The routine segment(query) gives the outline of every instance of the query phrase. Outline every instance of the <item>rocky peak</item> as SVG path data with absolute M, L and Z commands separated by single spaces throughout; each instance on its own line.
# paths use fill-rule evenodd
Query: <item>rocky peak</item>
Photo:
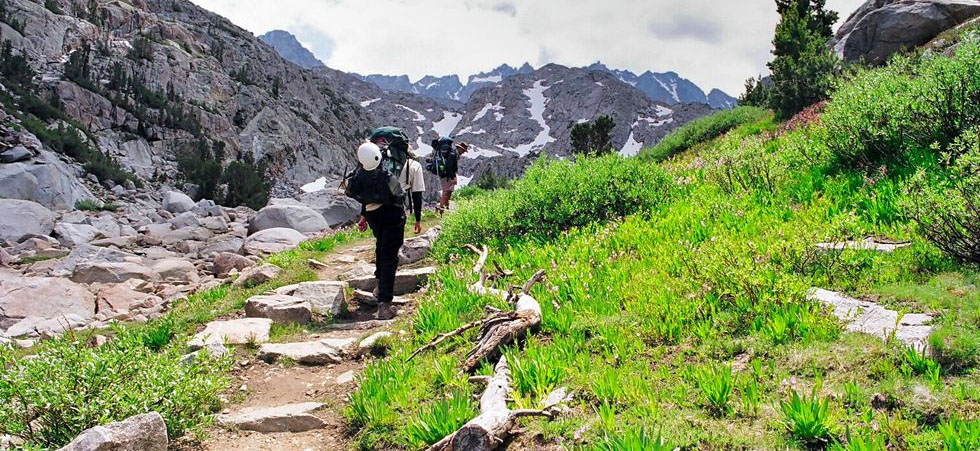
M 682 104 L 669 106 L 665 103 L 653 101 L 641 91 L 607 72 L 549 64 L 530 73 L 515 75 L 495 84 L 476 91 L 467 103 L 453 134 L 455 138 L 470 143 L 473 150 L 467 154 L 461 166 L 465 177 L 476 177 L 489 170 L 510 177 L 519 175 L 527 163 L 541 153 L 565 157 L 571 155 L 571 127 L 607 114 L 617 123 L 612 133 L 614 149 L 624 155 L 633 155 L 643 147 L 657 142 L 670 131 L 692 119 L 709 113 L 711 109 L 707 104 Z
M 708 104 L 713 108 L 720 109 L 727 109 L 737 107 L 737 99 L 716 88 L 710 91 L 707 95 Z
M 285 59 L 301 67 L 308 69 L 319 67 L 324 67 L 324 64 L 309 50 L 298 41 L 295 36 L 288 32 L 283 30 L 272 30 L 258 37 L 259 39 L 270 45 Z

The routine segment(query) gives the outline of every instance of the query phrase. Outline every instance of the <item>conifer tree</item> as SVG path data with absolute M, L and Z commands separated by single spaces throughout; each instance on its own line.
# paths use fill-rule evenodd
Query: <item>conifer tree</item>
M 781 19 L 776 28 L 773 44 L 774 59 L 768 65 L 772 73 L 773 89 L 769 96 L 771 106 L 781 118 L 788 118 L 810 105 L 825 99 L 831 89 L 832 77 L 838 66 L 838 60 L 827 44 L 832 34 L 832 26 L 837 18 L 837 14 L 824 8 L 825 0 L 776 0 Z

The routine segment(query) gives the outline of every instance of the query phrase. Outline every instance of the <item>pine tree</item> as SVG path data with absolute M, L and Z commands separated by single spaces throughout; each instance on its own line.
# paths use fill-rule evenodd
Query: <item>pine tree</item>
M 615 127 L 615 123 L 613 119 L 607 115 L 603 115 L 591 122 L 582 123 L 574 125 L 571 132 L 571 143 L 573 149 L 591 155 L 601 155 L 606 153 L 612 149 L 612 141 L 611 132 Z
M 773 88 L 770 94 L 771 106 L 781 118 L 788 118 L 810 105 L 825 99 L 831 89 L 832 77 L 838 66 L 838 60 L 827 44 L 832 34 L 832 26 L 837 17 L 836 13 L 824 9 L 825 0 L 776 0 L 777 8 L 781 15 L 781 20 L 776 28 L 774 40 L 773 61 L 768 64 L 772 74 Z

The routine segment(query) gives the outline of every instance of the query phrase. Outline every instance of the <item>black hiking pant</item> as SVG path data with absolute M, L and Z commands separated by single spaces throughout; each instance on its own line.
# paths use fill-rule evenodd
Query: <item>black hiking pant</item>
M 397 206 L 385 205 L 373 211 L 365 211 L 364 215 L 373 234 L 376 239 L 376 265 L 375 276 L 378 281 L 378 291 L 377 302 L 382 303 L 392 302 L 394 282 L 399 260 L 399 251 L 403 243 L 406 220 L 405 210 Z

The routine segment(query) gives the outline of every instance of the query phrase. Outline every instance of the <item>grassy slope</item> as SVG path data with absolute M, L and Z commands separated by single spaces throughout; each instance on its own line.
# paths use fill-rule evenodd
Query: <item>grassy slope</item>
M 826 435 L 809 445 L 821 446 L 830 442 L 888 444 L 889 449 L 943 449 L 951 419 L 972 419 L 973 434 L 980 434 L 980 377 L 970 361 L 935 370 L 896 344 L 842 331 L 838 323 L 804 298 L 808 288 L 816 286 L 874 298 L 905 311 L 938 313 L 940 329 L 952 328 L 969 347 L 980 334 L 980 293 L 975 269 L 955 264 L 922 238 L 900 207 L 907 172 L 868 174 L 837 169 L 829 160 L 822 126 L 780 133 L 765 117 L 660 165 L 673 175 L 672 200 L 646 213 L 569 231 L 553 239 L 507 239 L 490 257 L 516 273 L 511 283 L 523 281 L 539 268 L 548 269 L 548 282 L 533 289 L 544 310 L 543 328 L 520 348 L 505 352 L 514 370 L 515 405 L 530 408 L 555 387 L 567 386 L 577 394 L 572 410 L 553 423 L 529 422 L 530 431 L 541 432 L 540 440 L 574 449 L 654 449 L 658 430 L 664 441 L 686 449 L 783 449 L 807 445 L 807 433 L 788 429 L 782 403 L 790 401 L 794 392 L 826 404 Z M 406 363 L 407 354 L 436 335 L 481 316 L 485 305 L 506 308 L 497 301 L 467 294 L 472 256 L 441 267 L 437 287 L 416 313 L 413 338 L 397 344 L 390 357 L 371 366 L 347 413 L 364 449 L 423 448 L 475 414 L 473 403 L 459 402 L 478 391 L 455 370 L 475 331 Z M 814 251 L 814 243 L 872 235 L 911 240 L 916 244 L 893 254 Z M 467 212 L 481 208 L 479 198 L 461 208 Z

